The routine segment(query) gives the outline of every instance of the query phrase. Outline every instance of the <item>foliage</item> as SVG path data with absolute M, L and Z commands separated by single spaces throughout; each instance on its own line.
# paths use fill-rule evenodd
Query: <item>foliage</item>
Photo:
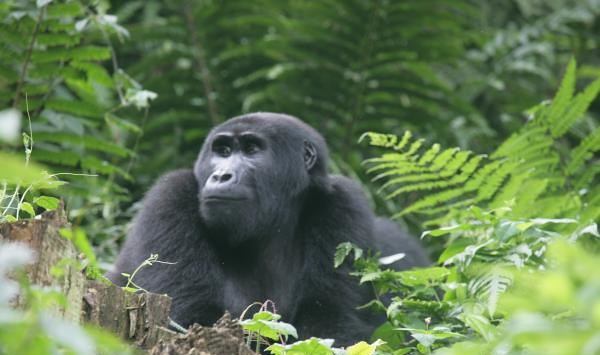
M 280 321 L 281 316 L 265 310 L 261 310 L 253 315 L 252 319 L 247 319 L 240 322 L 247 336 L 249 346 L 254 338 L 256 343 L 256 351 L 259 352 L 261 344 L 269 344 L 261 338 L 274 340 L 280 342 L 269 345 L 265 350 L 274 355 L 371 355 L 376 354 L 376 349 L 384 344 L 380 340 L 370 344 L 363 341 L 344 349 L 333 347 L 334 340 L 313 338 L 294 342 L 286 345 L 287 336 L 298 337 L 296 329 L 291 325 Z M 265 307 L 264 304 L 261 309 Z
M 86 223 L 97 240 L 120 237 L 107 222 L 113 222 L 122 213 L 120 203 L 128 200 L 128 194 L 121 184 L 131 180 L 129 170 L 135 156 L 135 146 L 131 149 L 125 147 L 129 140 L 140 136 L 141 130 L 131 117 L 142 118 L 139 109 L 147 110 L 148 101 L 155 98 L 156 94 L 145 90 L 118 67 L 110 37 L 127 38 L 128 32 L 118 24 L 114 16 L 106 14 L 101 4 L 89 5 L 87 1 L 71 1 L 57 0 L 43 1 L 9 0 L 0 4 L 0 108 L 11 107 L 3 113 L 15 112 L 16 122 L 12 125 L 18 127 L 21 113 L 29 119 L 28 134 L 24 134 L 26 161 L 32 160 L 46 164 L 49 169 L 68 172 L 68 174 L 45 174 L 47 181 L 60 175 L 70 186 L 51 193 L 66 197 L 74 224 Z M 47 206 L 48 197 L 39 200 L 40 191 L 48 186 L 17 183 L 7 179 L 3 171 L 2 180 L 7 182 L 10 193 L 2 196 L 3 216 L 5 220 L 19 219 L 19 211 L 25 211 L 31 217 L 37 213 L 35 201 L 41 201 L 40 208 Z M 113 64 L 110 70 L 103 64 L 109 61 Z M 95 216 L 101 216 L 104 220 L 98 221 Z
M 425 195 L 397 214 L 397 217 L 413 212 L 425 214 L 430 219 L 429 224 L 440 224 L 459 217 L 466 207 L 476 204 L 486 203 L 493 209 L 501 206 L 512 199 L 511 214 L 520 218 L 535 217 L 576 217 L 584 222 L 596 220 L 600 217 L 600 191 L 597 184 L 598 163 L 593 153 L 600 150 L 600 129 L 594 128 L 572 149 L 567 139 L 569 130 L 580 120 L 600 90 L 600 79 L 596 80 L 575 96 L 575 60 L 571 60 L 559 90 L 550 104 L 543 103 L 529 110 L 531 118 L 521 129 L 513 134 L 488 157 L 457 148 L 441 149 L 439 143 L 423 149 L 424 139 L 414 139 L 408 130 L 401 138 L 391 135 L 368 133 L 363 136 L 369 138 L 372 145 L 390 148 L 395 151 L 367 161 L 370 166 L 369 173 L 378 173 L 374 180 L 387 179 L 381 188 L 390 190 L 386 198 L 393 198 L 401 194 L 425 191 Z
M 580 306 L 580 302 L 587 302 L 586 294 L 591 296 L 590 302 L 596 302 L 592 294 L 596 293 L 596 275 L 583 270 L 596 270 L 587 260 L 597 259 L 597 253 L 589 253 L 580 259 L 581 247 L 572 245 L 583 235 L 599 236 L 596 225 L 580 226 L 578 233 L 563 239 L 555 230 L 557 225 L 576 224 L 575 220 L 566 219 L 556 220 L 547 219 L 509 220 L 510 207 L 485 212 L 473 207 L 469 213 L 471 217 L 452 227 L 428 231 L 426 235 L 434 238 L 450 234 L 447 247 L 438 260 L 442 266 L 403 271 L 381 270 L 376 258 L 362 258 L 354 261 L 355 273 L 362 283 L 370 283 L 377 290 L 378 298 L 364 306 L 377 311 L 385 311 L 389 320 L 372 335 L 387 342 L 379 351 L 403 351 L 407 353 L 430 353 L 437 348 L 442 353 L 461 354 L 468 350 L 494 354 L 491 349 L 532 347 L 540 350 L 554 348 L 555 354 L 572 354 L 585 345 L 593 348 L 593 329 L 570 341 L 556 335 L 559 331 L 576 333 L 581 326 L 578 311 L 591 305 Z M 389 304 L 384 302 L 384 293 L 392 296 Z M 540 322 L 542 317 L 548 326 L 544 328 Z M 530 314 L 532 309 L 545 315 Z M 584 299 L 577 302 L 579 292 Z M 536 294 L 538 298 L 532 299 L 531 294 Z M 560 347 L 553 346 L 559 343 L 565 343 Z
M 551 244 L 548 251 L 548 270 L 525 270 L 515 273 L 513 288 L 502 297 L 499 306 L 499 311 L 507 315 L 501 326 L 486 338 L 460 342 L 447 349 L 440 350 L 435 354 L 462 354 L 469 352 L 496 353 L 500 351 L 511 354 L 597 354 L 600 350 L 598 336 L 600 329 L 597 295 L 600 289 L 600 278 L 597 272 L 600 265 L 597 253 L 591 253 L 580 246 L 564 241 L 558 241 Z
M 55 290 L 42 288 L 29 284 L 25 277 L 19 277 L 20 284 L 8 278 L 9 273 L 12 277 L 19 275 L 16 271 L 33 261 L 34 256 L 31 250 L 19 244 L 1 243 L 0 248 L 0 299 L 0 354 L 45 354 L 58 353 L 84 355 L 89 354 L 130 354 L 134 352 L 115 337 L 102 331 L 88 327 L 81 327 L 59 318 L 52 311 L 58 304 L 62 307 L 68 307 L 65 301 L 65 296 Z M 16 299 L 23 308 L 18 310 L 14 308 Z
M 138 183 L 135 187 L 138 197 L 158 173 L 176 167 L 189 167 L 209 129 L 226 118 L 253 111 L 274 111 L 296 115 L 317 128 L 326 138 L 331 148 L 334 170 L 354 175 L 368 184 L 359 168 L 365 153 L 354 143 L 362 131 L 377 129 L 395 132 L 403 125 L 446 142 L 448 138 L 444 127 L 454 116 L 474 110 L 470 105 L 452 94 L 452 85 L 434 66 L 441 63 L 452 65 L 459 60 L 465 46 L 478 38 L 478 32 L 466 30 L 476 14 L 475 8 L 463 0 L 446 2 L 440 7 L 419 0 L 402 2 L 353 0 L 349 1 L 187 1 L 139 0 L 135 1 L 112 1 L 114 12 L 130 31 L 135 41 L 115 45 L 120 62 L 134 78 L 159 94 L 152 107 L 152 115 L 139 146 L 142 163 L 131 170 Z M 427 30 L 423 30 L 422 21 L 426 21 Z M 477 126 L 486 124 L 479 119 Z
M 523 121 L 522 111 L 536 104 L 542 95 L 552 92 L 559 81 L 563 66 L 574 55 L 583 65 L 579 77 L 597 78 L 600 61 L 595 53 L 598 43 L 598 17 L 600 13 L 600 4 L 593 0 L 492 0 L 478 3 L 480 13 L 474 29 L 489 34 L 483 44 L 469 48 L 465 53 L 465 60 L 460 62 L 459 67 L 446 72 L 455 84 L 456 94 L 477 106 L 477 114 L 483 116 L 490 129 L 489 135 L 483 140 L 476 136 L 466 120 L 455 120 L 452 126 L 461 147 L 469 147 L 468 142 L 476 141 L 480 151 L 487 152 L 521 126 Z M 587 118 L 585 124 L 594 124 L 592 119 Z

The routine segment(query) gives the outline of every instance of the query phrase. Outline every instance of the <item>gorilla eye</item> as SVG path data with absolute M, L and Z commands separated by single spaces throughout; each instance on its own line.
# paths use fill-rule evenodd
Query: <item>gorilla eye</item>
M 244 152 L 249 155 L 254 154 L 260 151 L 261 149 L 261 147 L 256 143 L 249 143 L 244 146 Z
M 242 151 L 247 155 L 252 155 L 257 153 L 265 148 L 264 140 L 263 142 L 262 138 L 252 133 L 246 133 L 241 135 L 240 139 L 240 143 Z
M 213 147 L 213 151 L 219 155 L 219 156 L 226 157 L 230 156 L 232 152 L 231 147 L 227 145 L 217 145 Z

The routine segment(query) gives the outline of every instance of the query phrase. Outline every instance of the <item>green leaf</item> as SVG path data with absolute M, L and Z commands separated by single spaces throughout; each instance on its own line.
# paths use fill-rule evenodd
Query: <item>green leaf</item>
M 19 204 L 19 209 L 26 212 L 32 217 L 36 216 L 35 215 L 35 212 L 33 207 L 30 203 L 26 202 L 23 202 Z
M 280 319 L 282 315 L 277 314 L 267 311 L 261 311 L 254 314 L 252 319 L 255 320 L 264 320 L 275 321 Z
M 111 124 L 124 129 L 138 134 L 141 133 L 141 128 L 138 126 L 126 120 L 120 118 L 115 115 L 110 113 L 106 113 L 104 117 L 107 123 Z
M 41 196 L 34 199 L 33 202 L 36 205 L 43 208 L 47 211 L 51 211 L 56 209 L 59 205 L 60 204 L 60 200 L 54 197 L 46 196 Z
M 462 313 L 457 317 L 462 321 L 468 326 L 479 334 L 487 341 L 491 341 L 496 338 L 499 332 L 497 328 L 491 324 L 489 320 L 485 316 L 469 313 Z
M 363 341 L 351 346 L 346 349 L 348 355 L 372 355 L 374 354 L 377 347 L 376 345 L 369 344 L 366 342 Z
M 440 282 L 444 280 L 450 273 L 448 269 L 441 267 L 431 267 L 429 268 L 419 269 L 397 272 L 398 277 L 400 277 L 403 284 L 410 286 L 424 285 L 428 285 L 431 283 Z
M 286 337 L 290 335 L 297 338 L 297 332 L 295 328 L 291 325 L 283 322 L 279 322 L 274 320 L 270 320 L 260 319 L 265 316 L 264 312 L 258 312 L 264 315 L 251 319 L 244 320 L 240 322 L 243 329 L 250 332 L 258 334 L 263 337 L 265 337 L 274 340 L 279 340 L 280 336 L 284 336 Z
M 122 157 L 126 157 L 134 155 L 132 151 L 117 144 L 100 139 L 88 136 L 81 136 L 65 133 L 38 133 L 36 136 L 37 140 L 41 141 L 61 143 L 69 143 L 77 145 L 81 145 L 89 149 L 113 154 Z
M 268 347 L 266 350 L 271 352 L 272 355 L 333 355 L 331 347 L 333 341 L 329 341 L 321 339 L 314 338 L 310 338 L 310 339 L 293 343 L 294 344 L 286 345 L 274 344 Z
M 17 221 L 16 217 L 12 215 L 7 215 L 0 217 L 0 221 L 3 222 L 11 223 Z
M 337 246 L 334 258 L 334 267 L 337 268 L 342 264 L 348 255 L 352 252 L 354 252 L 354 260 L 359 259 L 363 253 L 362 249 L 352 243 L 348 242 L 344 242 Z
M 568 104 L 572 97 L 575 89 L 576 73 L 576 62 L 575 58 L 571 58 L 569 62 L 563 79 L 561 82 L 559 89 L 552 102 L 548 110 L 548 123 L 552 126 L 560 118 L 567 108 Z
M 92 267 L 98 267 L 96 257 L 93 249 L 83 229 L 79 228 L 75 228 L 69 229 L 64 228 L 59 231 L 62 236 L 72 241 L 73 243 L 80 252 L 83 253 L 86 258 L 89 262 Z

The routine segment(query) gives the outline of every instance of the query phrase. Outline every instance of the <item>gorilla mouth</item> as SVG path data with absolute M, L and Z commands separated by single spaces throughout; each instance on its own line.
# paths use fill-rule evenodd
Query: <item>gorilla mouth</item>
M 243 196 L 239 196 L 219 195 L 208 195 L 210 196 L 206 196 L 202 199 L 206 202 L 221 201 L 228 201 L 226 202 L 233 201 L 243 201 L 249 199 Z

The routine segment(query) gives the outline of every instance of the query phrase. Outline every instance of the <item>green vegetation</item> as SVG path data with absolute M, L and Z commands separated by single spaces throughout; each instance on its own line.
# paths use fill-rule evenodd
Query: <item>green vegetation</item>
M 352 261 L 358 282 L 371 284 L 379 297 L 364 306 L 387 315 L 388 321 L 369 339 L 345 350 L 324 339 L 295 340 L 296 330 L 265 308 L 242 322 L 252 348 L 269 338 L 271 354 L 303 355 L 312 354 L 600 354 L 600 248 L 597 224 L 600 219 L 600 127 L 599 123 L 600 61 L 597 55 L 600 38 L 600 6 L 594 1 L 563 0 L 543 1 L 366 1 L 320 1 L 8 0 L 0 4 L 0 222 L 12 222 L 58 208 L 64 199 L 74 229 L 62 232 L 85 254 L 87 275 L 97 278 L 115 256 L 137 202 L 152 181 L 164 171 L 191 165 L 209 128 L 229 117 L 251 111 L 279 111 L 299 116 L 325 134 L 333 157 L 333 169 L 361 181 L 379 212 L 392 215 L 421 236 L 438 263 L 430 268 L 400 272 L 386 270 L 377 256 L 347 243 L 340 246 L 331 267 Z M 132 351 L 107 334 L 70 324 L 52 315 L 51 306 L 65 302 L 61 294 L 36 287 L 14 271 L 32 261 L 30 251 L 14 244 L 1 244 L 0 259 L 0 354 L 93 353 L 120 353 Z M 23 305 L 18 311 L 9 307 L 17 292 Z M 127 289 L 139 293 L 133 273 Z M 140 269 L 160 260 L 152 255 Z

